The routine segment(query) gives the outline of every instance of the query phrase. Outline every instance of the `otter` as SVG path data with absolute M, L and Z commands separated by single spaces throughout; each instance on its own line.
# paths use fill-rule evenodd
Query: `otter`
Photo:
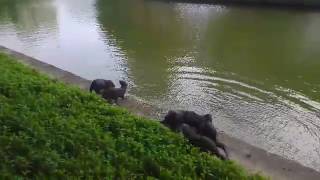
M 108 101 L 110 103 L 112 103 L 113 99 L 114 100 L 116 104 L 119 97 L 123 99 L 124 99 L 124 96 L 126 92 L 128 85 L 125 81 L 120 80 L 119 82 L 121 86 L 120 88 L 111 87 L 107 89 L 104 89 L 102 92 L 102 97 Z
M 203 137 L 209 138 L 210 139 L 214 142 L 216 146 L 221 148 L 225 153 L 227 158 L 228 158 L 228 153 L 224 144 L 217 140 L 217 132 L 212 123 L 212 115 L 208 114 L 202 116 L 192 111 L 184 111 L 180 110 L 178 111 L 174 111 L 170 110 L 165 117 L 163 121 L 160 122 L 164 124 L 164 125 L 168 127 L 174 131 L 180 131 L 181 129 L 182 124 L 184 124 L 188 125 L 194 129 L 196 133 Z M 207 141 L 202 138 L 201 141 Z
M 103 90 L 111 88 L 114 88 L 115 87 L 114 83 L 110 80 L 98 79 L 94 79 L 96 80 L 93 80 L 90 86 L 90 92 L 95 91 L 97 95 L 98 94 L 101 94 Z
M 172 129 L 176 129 L 178 126 L 179 128 L 182 123 L 190 124 L 189 125 L 194 127 L 199 130 L 200 129 L 204 126 L 208 124 L 212 125 L 212 116 L 209 114 L 204 115 L 202 116 L 192 111 L 186 111 L 180 110 L 174 111 L 170 110 L 167 114 L 162 122 L 164 124 L 168 126 Z

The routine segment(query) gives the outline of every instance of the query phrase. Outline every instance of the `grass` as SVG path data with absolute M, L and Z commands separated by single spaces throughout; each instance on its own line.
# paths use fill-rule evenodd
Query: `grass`
M 224 162 L 206 153 L 200 153 L 198 149 L 191 147 L 181 135 L 170 132 L 158 122 L 135 116 L 123 109 L 109 105 L 97 96 L 71 86 L 67 86 L 17 62 L 4 54 L 0 54 L 0 165 L 0 179 L 27 178 L 50 178 L 121 179 L 233 179 L 239 180 L 244 179 L 265 179 L 258 175 L 251 175 L 233 162 Z

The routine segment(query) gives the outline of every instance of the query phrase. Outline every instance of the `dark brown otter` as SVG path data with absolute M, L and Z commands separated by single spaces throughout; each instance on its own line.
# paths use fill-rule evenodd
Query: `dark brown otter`
M 110 80 L 98 79 L 94 79 L 96 80 L 93 80 L 90 86 L 90 92 L 94 91 L 98 94 L 101 94 L 103 90 L 111 88 L 114 88 L 115 87 L 114 83 Z
M 224 144 L 217 140 L 217 132 L 212 123 L 212 116 L 209 114 L 203 115 L 203 116 L 196 113 L 192 111 L 184 111 L 178 110 L 180 111 L 169 111 L 162 122 L 160 123 L 162 123 L 171 129 L 175 131 L 181 131 L 181 128 L 183 124 L 187 125 L 194 129 L 197 134 L 196 135 L 204 137 L 205 138 L 200 138 L 201 141 L 208 141 L 206 140 L 202 140 L 208 138 L 212 140 L 216 147 L 219 147 L 224 150 L 225 154 L 226 154 L 226 158 L 228 158 L 228 153 Z M 193 139 L 199 139 L 195 135 Z M 192 138 L 190 137 L 186 137 L 191 141 L 189 138 Z M 197 144 L 194 141 L 193 144 Z
M 125 81 L 120 80 L 119 82 L 121 86 L 120 88 L 111 87 L 107 89 L 104 89 L 102 92 L 102 97 L 108 101 L 110 103 L 112 103 L 113 100 L 116 104 L 119 97 L 123 99 L 124 99 L 124 96 L 126 92 L 128 85 Z

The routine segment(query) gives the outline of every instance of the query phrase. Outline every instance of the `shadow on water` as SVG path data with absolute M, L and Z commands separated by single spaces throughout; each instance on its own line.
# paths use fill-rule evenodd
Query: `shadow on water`
M 2 0 L 0 3 L 0 22 L 9 22 L 19 29 L 23 29 L 24 31 L 29 30 L 30 32 L 34 31 L 42 26 L 55 25 L 57 24 L 56 19 L 57 14 L 54 8 L 50 4 L 52 0 L 26 0 L 22 1 L 16 0 Z
M 182 25 L 179 21 L 174 9 L 171 9 L 169 4 L 158 3 L 156 6 L 150 6 L 143 1 L 121 1 L 98 1 L 97 7 L 99 11 L 98 17 L 103 29 L 114 37 L 117 45 L 127 56 L 127 64 L 130 70 L 131 77 L 136 87 L 133 91 L 133 93 L 146 98 L 150 98 L 165 94 L 169 85 L 169 74 L 168 70 L 170 66 L 170 60 L 182 56 L 185 52 L 186 49 L 190 49 L 190 46 L 192 46 L 182 33 L 184 30 Z
M 37 46 L 42 43 L 43 39 L 56 39 L 57 15 L 55 10 L 51 4 L 51 0 L 27 0 L 23 1 L 17 0 L 2 0 L 0 3 L 0 22 L 2 26 L 0 28 L 0 40 L 8 46 L 13 46 L 20 50 L 27 48 L 25 47 Z M 10 35 L 10 39 L 6 37 Z

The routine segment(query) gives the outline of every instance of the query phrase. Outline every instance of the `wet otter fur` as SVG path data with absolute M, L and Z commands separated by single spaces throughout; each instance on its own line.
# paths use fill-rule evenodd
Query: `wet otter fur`
M 110 80 L 98 79 L 94 79 L 96 80 L 93 80 L 90 86 L 90 92 L 94 91 L 98 94 L 101 94 L 103 90 L 111 88 L 114 88 L 115 87 L 114 83 Z
M 103 90 L 102 93 L 102 97 L 108 101 L 110 103 L 112 103 L 113 100 L 116 104 L 119 97 L 120 98 L 124 99 L 124 96 L 126 92 L 128 85 L 125 81 L 120 80 L 119 82 L 121 86 L 120 88 L 111 87 Z
M 217 140 L 217 132 L 212 123 L 212 116 L 209 114 L 203 115 L 203 116 L 196 113 L 192 111 L 184 111 L 180 110 L 178 111 L 174 111 L 170 110 L 167 114 L 164 119 L 161 123 L 162 123 L 174 131 L 179 131 L 183 130 L 182 127 L 184 127 L 185 131 L 188 132 L 189 136 L 188 136 L 184 133 L 185 137 L 189 139 L 192 143 L 196 145 L 197 143 L 193 141 L 199 140 L 198 145 L 203 145 L 212 146 L 212 143 L 214 143 L 216 147 L 219 147 L 224 150 L 225 154 L 226 154 L 226 158 L 228 158 L 228 153 L 224 144 Z M 214 151 L 215 154 L 218 153 L 217 156 L 220 157 L 222 156 L 218 151 Z M 188 124 L 189 128 L 185 126 Z M 193 127 L 192 131 L 189 129 Z M 194 133 L 190 132 L 194 131 Z M 197 136 L 201 136 L 201 138 L 199 137 Z M 208 140 L 209 138 L 210 142 Z
M 175 130 L 175 129 L 180 127 L 182 123 L 185 123 L 199 130 L 203 128 L 204 126 L 208 124 L 212 125 L 212 116 L 209 114 L 207 114 L 203 116 L 199 115 L 196 113 L 192 111 L 188 111 L 178 110 L 176 111 L 170 110 L 167 114 L 162 122 L 164 124 L 168 126 L 172 129 Z M 214 136 L 217 134 L 213 134 L 210 136 Z

